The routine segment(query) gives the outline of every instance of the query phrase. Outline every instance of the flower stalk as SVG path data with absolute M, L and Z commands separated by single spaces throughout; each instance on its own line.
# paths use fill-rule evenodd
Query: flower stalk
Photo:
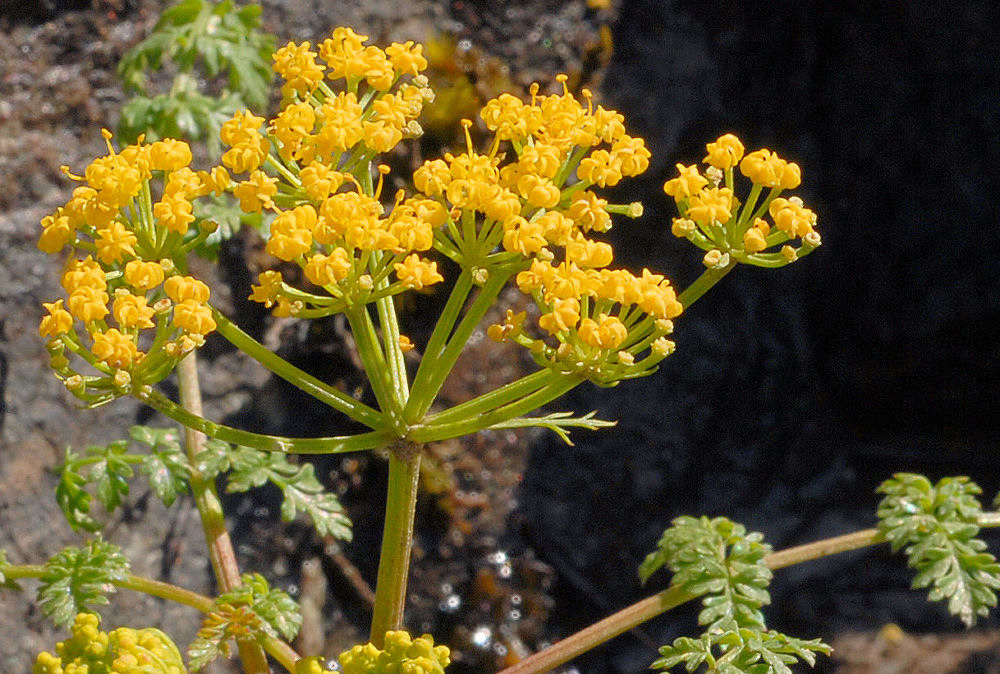
M 205 435 L 191 427 L 184 427 L 186 453 L 191 466 L 190 485 L 200 517 L 211 564 L 218 586 L 223 594 L 241 585 L 240 571 L 225 521 L 223 510 L 213 480 L 206 478 L 197 469 L 197 458 L 204 448 Z M 182 407 L 198 417 L 203 416 L 202 400 L 198 378 L 196 353 L 192 352 L 178 364 L 179 395 Z M 261 646 L 254 639 L 238 639 L 237 644 L 246 674 L 269 674 L 270 670 Z

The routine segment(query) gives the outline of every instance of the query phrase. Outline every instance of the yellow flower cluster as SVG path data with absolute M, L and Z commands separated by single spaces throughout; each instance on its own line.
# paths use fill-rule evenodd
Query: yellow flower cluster
M 387 215 L 379 197 L 388 167 L 378 166 L 379 180 L 373 185 L 372 164 L 375 155 L 391 151 L 404 137 L 417 137 L 422 132 L 416 118 L 433 95 L 420 72 L 428 66 L 421 47 L 412 42 L 394 43 L 384 50 L 364 44 L 368 38 L 348 28 L 338 28 L 313 51 L 310 43 L 289 43 L 274 54 L 274 70 L 285 79 L 283 109 L 261 130 L 265 119 L 241 112 L 223 127 L 222 140 L 231 148 L 222 159 L 234 172 L 251 174 L 232 188 L 244 212 L 273 211 L 266 251 L 274 257 L 300 266 L 306 278 L 324 293 L 306 292 L 286 284 L 278 272 L 263 272 L 250 298 L 275 307 L 276 314 L 309 317 L 327 315 L 411 289 L 421 289 L 444 280 L 435 263 L 422 255 L 433 247 L 435 229 L 448 217 L 442 206 L 430 200 L 398 197 Z M 340 81 L 338 92 L 328 82 Z
M 737 261 L 767 267 L 783 266 L 809 253 L 821 244 L 820 234 L 815 230 L 816 216 L 798 197 L 780 198 L 782 191 L 798 187 L 801 182 L 801 170 L 797 164 L 788 162 L 769 150 L 762 149 L 746 154 L 742 142 L 733 134 L 726 134 L 706 146 L 707 154 L 703 161 L 710 165 L 703 174 L 696 165 L 686 166 L 677 163 L 678 176 L 664 183 L 664 191 L 676 200 L 680 216 L 673 220 L 672 231 L 676 236 L 688 239 L 707 252 L 703 261 L 709 268 L 723 268 Z M 734 193 L 734 170 L 736 166 L 753 183 L 745 203 L 741 205 Z M 802 243 L 797 247 L 787 243 L 797 239 Z M 760 200 L 764 188 L 769 188 L 768 193 Z M 770 213 L 773 224 L 763 218 Z M 767 252 L 781 245 L 778 251 Z
M 447 209 L 448 217 L 436 247 L 464 266 L 509 265 L 517 270 L 517 287 L 534 298 L 541 312 L 538 325 L 548 338 L 535 340 L 523 330 L 523 316 L 510 316 L 504 324 L 491 326 L 489 333 L 495 340 L 510 339 L 529 348 L 540 364 L 606 384 L 646 373 L 674 347 L 665 337 L 672 329 L 669 319 L 679 315 L 682 309 L 668 281 L 645 270 L 641 276 L 609 268 L 614 258 L 611 246 L 591 236 L 611 228 L 611 212 L 636 217 L 642 213 L 638 205 L 610 205 L 591 189 L 615 185 L 624 177 L 639 175 L 648 168 L 650 154 L 641 139 L 627 135 L 621 114 L 592 104 L 590 92 L 583 90 L 584 103 L 568 92 L 565 75 L 557 78 L 563 88 L 562 94 L 542 95 L 534 84 L 529 102 L 506 93 L 486 104 L 480 116 L 494 136 L 488 154 L 477 154 L 469 138 L 466 153 L 425 162 L 414 174 L 414 186 Z M 510 160 L 499 150 L 503 141 L 511 144 Z
M 444 674 L 444 670 L 450 663 L 450 650 L 444 645 L 435 646 L 431 635 L 425 635 L 414 639 L 404 630 L 386 632 L 383 650 L 370 643 L 356 646 L 340 654 L 338 661 L 344 674 Z
M 141 384 L 153 383 L 166 376 L 180 357 L 204 343 L 205 336 L 217 328 L 208 302 L 209 290 L 204 283 L 178 273 L 171 258 L 196 244 L 211 232 L 211 226 L 184 241 L 194 217 L 191 200 L 211 192 L 221 193 L 231 181 L 226 170 L 218 166 L 210 172 L 194 172 L 189 166 L 192 156 L 187 143 L 168 139 L 145 145 L 141 141 L 115 152 L 105 131 L 110 154 L 94 160 L 85 171 L 69 202 L 43 220 L 39 248 L 53 255 L 68 247 L 74 252 L 68 258 L 60 281 L 67 297 L 43 305 L 47 313 L 38 325 L 41 336 L 48 337 L 53 367 L 71 391 L 89 404 L 100 404 Z M 65 353 L 67 349 L 89 363 L 99 375 L 86 377 L 74 371 Z M 162 184 L 158 201 L 154 201 L 153 182 Z
M 139 629 L 119 628 L 107 633 L 100 631 L 100 618 L 95 614 L 81 613 L 76 616 L 70 638 L 57 644 L 55 653 L 43 652 L 39 654 L 33 668 L 33 674 L 94 674 L 106 672 L 110 674 L 132 674 L 138 672 L 145 674 L 187 674 L 182 658 L 175 644 L 162 631 L 152 628 Z

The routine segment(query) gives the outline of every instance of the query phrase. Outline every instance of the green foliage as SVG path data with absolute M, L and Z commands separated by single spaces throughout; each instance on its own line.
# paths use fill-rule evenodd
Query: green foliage
M 645 582 L 653 572 L 666 564 L 673 573 L 672 585 L 694 596 L 707 595 L 703 601 L 704 608 L 699 617 L 699 623 L 708 626 L 709 630 L 730 629 L 735 625 L 765 625 L 759 608 L 771 602 L 767 588 L 773 575 L 762 559 L 772 550 L 760 533 L 747 533 L 744 527 L 725 518 L 706 518 L 680 517 L 662 534 L 657 550 L 646 557 L 639 569 L 640 578 Z
M 230 653 L 229 641 L 233 639 L 252 639 L 260 641 L 264 636 L 281 637 L 291 641 L 297 633 L 302 621 L 296 602 L 284 591 L 270 587 L 265 578 L 258 574 L 245 574 L 241 577 L 243 585 L 216 598 L 216 608 L 205 619 L 195 639 L 188 648 L 189 665 L 192 671 L 200 669 L 209 662 L 220 656 L 228 657 Z
M 325 490 L 316 477 L 314 466 L 309 463 L 298 465 L 290 463 L 285 455 L 274 452 L 266 452 L 244 447 L 229 448 L 225 443 L 214 442 L 207 445 L 205 451 L 198 457 L 201 468 L 210 474 L 230 471 L 226 492 L 242 492 L 271 482 L 283 491 L 281 514 L 284 521 L 292 521 L 300 511 L 305 513 L 321 535 L 329 535 L 348 541 L 352 535 L 350 522 L 336 496 Z
M 708 671 L 723 674 L 788 674 L 790 666 L 800 659 L 813 666 L 816 653 L 829 653 L 830 647 L 818 640 L 797 639 L 767 628 L 760 608 L 771 602 L 768 587 L 773 575 L 763 559 L 772 549 L 758 532 L 747 533 L 744 527 L 725 518 L 679 517 L 663 534 L 654 552 L 649 554 L 638 569 L 643 582 L 664 565 L 673 573 L 672 586 L 690 596 L 702 596 L 703 608 L 698 617 L 699 624 L 707 628 L 700 638 L 680 638 L 660 649 L 661 657 L 650 666 L 656 669 L 670 669 L 682 663 L 689 673 L 704 665 Z
M 164 12 L 150 36 L 124 55 L 118 69 L 127 88 L 138 93 L 124 108 L 119 134 L 131 142 L 139 133 L 148 132 L 153 138 L 178 137 L 194 140 L 216 136 L 222 122 L 236 110 L 248 106 L 265 107 L 271 78 L 270 58 L 274 48 L 274 37 L 259 31 L 261 8 L 255 4 L 237 8 L 230 0 L 215 3 L 208 0 L 182 0 Z M 167 59 L 175 64 L 179 72 L 168 94 L 149 96 L 148 72 L 162 68 Z M 227 88 L 217 96 L 207 96 L 198 91 L 198 79 L 201 75 L 210 78 L 226 76 Z
M 108 603 L 106 594 L 114 591 L 113 582 L 123 580 L 129 572 L 129 563 L 118 547 L 99 538 L 88 542 L 82 547 L 67 547 L 48 560 L 44 566 L 37 595 L 44 614 L 57 624 L 64 626 L 70 625 L 77 614 Z
M 797 639 L 772 630 L 742 628 L 718 633 L 707 632 L 697 639 L 684 637 L 677 639 L 672 645 L 659 648 L 661 657 L 652 663 L 651 668 L 668 670 L 683 663 L 687 672 L 691 672 L 704 665 L 708 671 L 723 674 L 790 674 L 790 666 L 800 659 L 811 666 L 815 665 L 816 653 L 829 654 L 830 648 L 818 639 L 808 640 Z
M 975 537 L 980 533 L 977 520 L 982 514 L 982 508 L 977 496 L 982 490 L 966 477 L 943 478 L 934 486 L 925 476 L 899 472 L 876 490 L 885 495 L 878 508 L 879 530 L 890 543 L 894 552 L 904 548 L 909 565 L 918 572 L 911 585 L 915 588 L 931 587 L 928 596 L 931 601 L 947 600 L 948 611 L 957 616 L 968 626 L 974 625 L 978 616 L 984 616 L 997 604 L 996 589 L 1000 588 L 1000 566 L 993 555 L 985 551 L 987 543 Z
M 109 514 L 122 505 L 122 498 L 129 495 L 129 481 L 134 475 L 133 465 L 139 465 L 139 472 L 147 477 L 154 493 L 167 506 L 172 505 L 178 494 L 186 491 L 190 470 L 176 433 L 173 429 L 155 429 L 143 426 L 135 426 L 130 429 L 131 442 L 127 440 L 115 441 L 106 446 L 89 446 L 82 456 L 67 448 L 64 463 L 59 467 L 60 479 L 56 487 L 56 500 L 73 530 L 98 531 L 103 525 L 90 514 L 93 498 L 86 486 L 93 485 L 97 499 Z M 128 452 L 137 445 L 145 445 L 149 448 L 141 453 Z
M 186 650 L 191 672 L 197 671 L 218 657 L 229 657 L 231 653 L 229 642 L 234 639 L 251 639 L 265 634 L 264 621 L 248 607 L 224 604 L 206 616 L 195 638 Z
M 217 603 L 248 607 L 263 620 L 264 630 L 271 636 L 280 636 L 287 640 L 292 640 L 297 634 L 302 621 L 298 605 L 284 590 L 270 587 L 266 579 L 258 573 L 241 575 L 242 585 L 235 589 L 218 597 Z

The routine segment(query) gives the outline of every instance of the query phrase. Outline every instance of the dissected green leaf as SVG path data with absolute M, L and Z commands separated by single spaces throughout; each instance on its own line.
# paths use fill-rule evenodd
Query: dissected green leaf
M 818 653 L 829 654 L 832 648 L 817 639 L 809 640 L 797 639 L 772 630 L 744 629 L 715 633 L 707 632 L 699 639 L 684 637 L 676 639 L 671 645 L 661 647 L 659 651 L 661 657 L 652 663 L 651 668 L 668 670 L 682 664 L 688 672 L 693 672 L 704 666 L 706 671 L 733 674 L 791 674 L 790 666 L 801 660 L 813 667 Z
M 264 629 L 272 636 L 280 636 L 287 640 L 294 639 L 301 625 L 302 620 L 298 604 L 284 591 L 270 586 L 266 579 L 261 574 L 254 573 L 241 575 L 242 585 L 218 597 L 217 603 L 248 607 L 264 621 Z
M 931 588 L 928 594 L 930 601 L 946 600 L 949 612 L 957 616 L 968 626 L 974 625 L 978 616 L 985 616 L 997 603 L 996 590 L 1000 588 L 1000 566 L 993 555 L 985 552 L 986 543 L 976 537 L 980 531 L 977 521 L 983 510 L 977 497 L 982 490 L 966 477 L 943 478 L 936 485 L 920 474 L 898 473 L 877 488 L 885 496 L 878 506 L 879 529 L 889 542 L 894 551 L 904 550 L 910 567 L 918 571 L 912 583 L 914 588 Z
M 235 638 L 253 639 L 260 641 L 266 636 L 280 636 L 287 640 L 293 639 L 298 632 L 302 620 L 297 603 L 284 591 L 271 587 L 265 578 L 259 574 L 242 574 L 242 585 L 216 598 L 216 608 L 205 619 L 195 639 L 188 648 L 189 666 L 194 672 L 221 655 L 227 657 L 230 653 L 229 641 Z
M 228 604 L 220 604 L 217 609 L 206 616 L 195 638 L 187 649 L 190 672 L 196 672 L 219 656 L 229 657 L 231 653 L 230 641 L 234 639 L 244 639 L 259 638 L 266 633 L 262 619 L 248 607 Z
M 231 457 L 232 472 L 229 476 L 227 492 L 241 492 L 271 482 L 281 489 L 284 497 L 281 508 L 282 519 L 292 521 L 300 510 L 308 516 L 319 533 L 347 540 L 351 538 L 351 525 L 336 495 L 324 489 L 316 477 L 313 465 L 308 463 L 297 465 L 291 464 L 285 455 L 273 452 L 265 452 L 239 447 Z
M 93 532 L 101 529 L 101 524 L 90 516 L 92 497 L 85 487 L 88 482 L 87 477 L 81 473 L 77 462 L 82 458 L 67 447 L 64 461 L 59 468 L 60 478 L 55 490 L 57 503 L 74 532 L 82 529 Z
M 700 638 L 683 637 L 660 649 L 660 656 L 650 668 L 668 670 L 681 665 L 690 673 L 701 668 L 722 674 L 789 674 L 789 665 L 801 660 L 813 666 L 816 653 L 830 653 L 830 647 L 818 640 L 797 639 L 767 628 L 761 608 L 770 602 L 768 587 L 773 575 L 763 560 L 771 549 L 758 532 L 747 533 L 744 527 L 725 518 L 679 517 L 663 534 L 655 551 L 646 557 L 638 571 L 643 582 L 664 565 L 673 573 L 672 586 L 694 596 L 701 596 L 703 608 L 698 617 L 699 624 L 707 628 Z
M 107 511 L 111 512 L 121 505 L 121 498 L 129 494 L 129 485 L 128 480 L 134 475 L 134 471 L 125 457 L 128 447 L 128 442 L 124 440 L 110 442 L 107 446 L 88 446 L 85 453 L 89 459 L 98 459 L 90 463 L 89 468 L 91 481 L 96 483 L 96 495 L 99 501 Z
M 128 573 L 129 566 L 128 561 L 117 546 L 98 538 L 90 541 L 82 547 L 67 547 L 48 560 L 44 566 L 37 595 L 44 614 L 59 625 L 66 626 L 72 623 L 77 613 L 90 610 L 95 606 L 108 604 L 106 594 L 114 591 L 113 581 L 123 580 Z
M 703 609 L 699 616 L 699 623 L 711 629 L 730 629 L 735 626 L 764 625 L 763 616 L 759 609 L 771 601 L 767 588 L 773 575 L 762 559 L 772 550 L 759 533 L 747 533 L 744 527 L 725 518 L 707 518 L 679 517 L 664 533 L 657 545 L 657 550 L 647 556 L 639 568 L 640 578 L 644 581 L 659 568 L 666 565 L 673 573 L 672 585 L 696 596 L 703 595 Z
M 129 432 L 132 444 L 125 440 L 115 441 L 104 447 L 92 446 L 87 448 L 85 455 L 81 456 L 68 449 L 60 469 L 60 479 L 56 487 L 56 500 L 73 530 L 98 531 L 102 525 L 91 513 L 92 496 L 86 487 L 92 483 L 98 500 L 109 513 L 121 505 L 123 497 L 129 494 L 129 481 L 134 475 L 133 465 L 138 463 L 140 473 L 146 476 L 154 493 L 168 506 L 172 505 L 178 494 L 186 491 L 191 468 L 180 444 L 177 431 L 169 428 L 161 429 L 134 425 Z M 129 448 L 136 449 L 138 445 L 147 445 L 148 449 L 142 453 L 129 452 Z

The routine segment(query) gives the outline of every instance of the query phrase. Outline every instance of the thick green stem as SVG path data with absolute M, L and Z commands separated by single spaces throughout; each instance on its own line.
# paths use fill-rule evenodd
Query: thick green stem
M 400 442 L 389 454 L 389 478 L 385 520 L 370 637 L 371 642 L 382 648 L 386 631 L 402 629 L 413 535 L 413 526 L 419 476 L 421 445 Z
M 294 438 L 259 434 L 218 424 L 191 413 L 150 387 L 146 387 L 136 391 L 134 396 L 168 417 L 188 427 L 220 440 L 264 451 L 305 454 L 325 454 L 358 451 L 372 449 L 383 446 L 397 436 L 391 430 L 372 431 L 352 436 L 339 436 L 315 438 Z
M 698 299 L 736 267 L 738 263 L 732 258 L 727 266 L 708 269 L 704 272 L 689 286 L 679 295 L 677 299 L 686 310 Z
M 226 526 L 222 506 L 216 490 L 214 480 L 202 475 L 196 468 L 198 455 L 204 450 L 205 434 L 186 426 L 184 430 L 187 456 L 192 469 L 190 476 L 190 485 L 201 520 L 210 560 L 218 586 L 223 594 L 241 585 L 240 571 Z M 200 418 L 203 413 L 195 351 L 180 361 L 178 366 L 179 394 L 182 407 Z M 238 639 L 237 644 L 246 674 L 269 674 L 270 670 L 264 651 L 254 639 Z
M 651 619 L 696 597 L 671 587 L 636 603 L 566 638 L 512 666 L 503 670 L 498 674 L 540 674 L 551 670 L 613 638 Z M 836 554 L 872 546 L 887 541 L 877 529 L 871 528 L 771 553 L 763 559 L 768 567 L 774 570 Z M 1000 527 L 1000 513 L 986 513 L 978 517 L 976 524 L 983 528 Z
M 219 333 L 239 349 L 256 360 L 268 369 L 306 393 L 355 420 L 373 429 L 385 428 L 385 424 L 380 413 L 374 409 L 321 381 L 289 363 L 255 340 L 219 312 L 213 311 Z

